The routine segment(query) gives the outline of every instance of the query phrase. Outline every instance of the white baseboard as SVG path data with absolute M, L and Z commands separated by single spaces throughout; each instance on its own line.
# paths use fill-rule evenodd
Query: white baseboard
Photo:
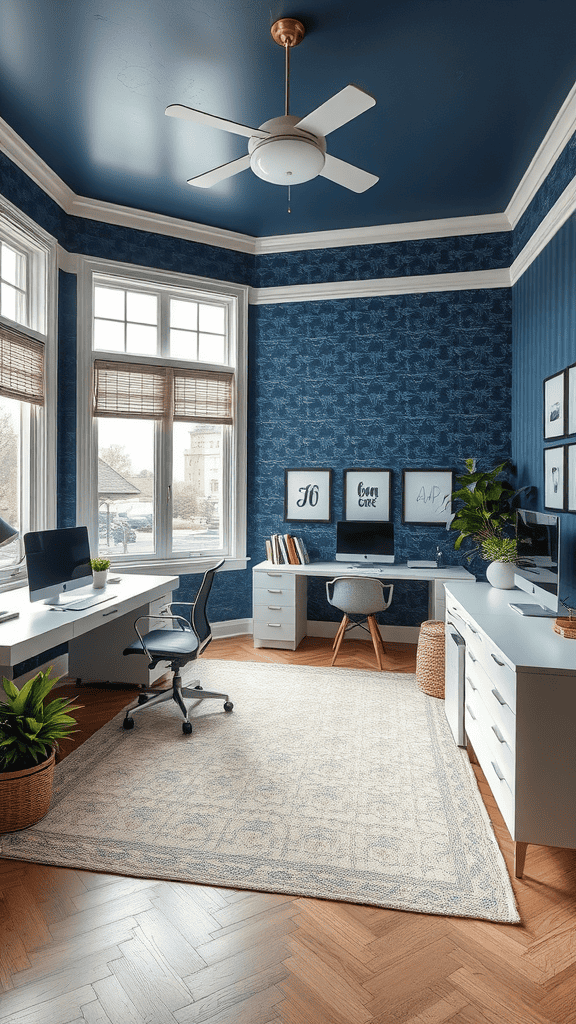
M 402 643 L 417 644 L 419 635 L 419 626 L 380 625 L 379 629 L 384 641 Z M 307 636 L 313 636 L 331 638 L 335 637 L 339 623 L 334 622 L 314 621 L 309 620 L 307 624 Z M 370 636 L 361 627 L 354 627 L 347 632 L 347 637 L 355 639 L 365 639 L 371 642 Z
M 251 617 L 245 619 L 229 620 L 213 623 L 211 624 L 212 628 L 212 635 L 214 639 L 219 639 L 230 638 L 247 634 L 252 635 L 253 631 L 253 621 Z

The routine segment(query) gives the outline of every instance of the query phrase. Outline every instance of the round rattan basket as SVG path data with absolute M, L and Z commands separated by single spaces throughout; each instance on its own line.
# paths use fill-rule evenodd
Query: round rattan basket
M 55 761 L 55 751 L 53 750 L 49 758 L 43 762 L 30 768 L 12 772 L 0 772 L 0 833 L 16 831 L 26 828 L 40 820 L 47 813 L 51 801 Z
M 418 684 L 421 690 L 431 696 L 444 699 L 445 693 L 445 639 L 444 622 L 440 620 L 429 620 L 422 623 L 418 642 L 416 664 L 416 676 Z
M 553 625 L 553 630 L 564 638 L 571 639 L 576 639 L 576 618 L 567 618 L 559 617 L 554 620 Z

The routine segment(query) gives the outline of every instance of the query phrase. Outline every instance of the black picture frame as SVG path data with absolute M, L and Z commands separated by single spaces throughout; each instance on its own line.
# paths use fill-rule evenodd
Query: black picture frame
M 452 514 L 452 498 L 454 473 L 452 469 L 440 468 L 411 468 L 403 470 L 402 503 L 402 522 L 406 525 L 436 525 L 446 527 Z
M 568 437 L 576 436 L 576 362 L 567 367 L 565 371 L 566 377 L 566 433 Z
M 563 370 L 544 379 L 543 384 L 543 436 L 545 441 L 558 439 L 566 436 L 566 411 L 567 401 L 566 388 L 567 374 Z
M 390 521 L 391 515 L 392 485 L 392 470 L 383 468 L 351 468 L 343 470 L 343 519 L 350 521 Z
M 284 522 L 308 522 L 329 523 L 331 519 L 332 469 L 328 468 L 300 468 L 296 469 L 284 469 Z
M 564 445 L 546 447 L 543 452 L 544 508 L 550 511 L 557 512 L 566 511 L 567 493 L 566 452 L 568 446 Z
M 576 514 L 576 442 L 566 445 L 566 511 Z

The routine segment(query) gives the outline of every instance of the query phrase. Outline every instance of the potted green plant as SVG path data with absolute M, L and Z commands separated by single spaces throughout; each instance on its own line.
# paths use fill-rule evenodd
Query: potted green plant
M 93 573 L 93 588 L 98 589 L 102 588 L 105 586 L 109 569 L 111 564 L 109 559 L 100 557 L 91 559 L 91 566 Z
M 503 476 L 507 461 L 487 471 L 478 471 L 475 459 L 465 459 L 466 472 L 456 478 L 458 487 L 452 494 L 452 500 L 457 508 L 447 528 L 460 531 L 455 543 L 455 550 L 459 549 L 465 538 L 471 538 L 475 545 L 465 553 L 469 562 L 476 552 L 490 563 L 487 569 L 487 577 L 492 586 L 502 589 L 512 589 L 514 585 L 514 569 L 517 564 L 517 550 L 514 536 L 515 512 L 513 504 L 519 493 Z
M 40 671 L 19 689 L 12 681 L 4 678 L 2 684 L 6 696 L 4 702 L 0 703 L 0 833 L 19 830 L 35 823 L 47 813 L 51 799 L 55 760 L 60 741 L 75 731 L 76 719 L 69 713 L 79 709 L 81 705 L 74 705 L 72 698 L 55 698 L 46 702 L 47 696 L 58 681 L 50 669 L 46 672 Z

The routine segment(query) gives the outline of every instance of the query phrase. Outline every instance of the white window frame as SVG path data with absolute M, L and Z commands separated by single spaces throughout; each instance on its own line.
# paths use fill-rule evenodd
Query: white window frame
M 92 414 L 91 403 L 93 364 L 97 359 L 156 364 L 158 357 L 92 349 L 93 294 L 95 277 L 115 278 L 119 287 L 158 288 L 172 292 L 196 292 L 228 305 L 230 366 L 235 375 L 234 402 L 234 425 L 231 435 L 232 450 L 224 455 L 231 468 L 230 475 L 225 473 L 222 506 L 228 521 L 229 550 L 225 557 L 224 570 L 246 569 L 248 560 L 246 554 L 247 374 L 247 341 L 248 287 L 194 276 L 110 261 L 79 257 L 78 276 L 77 500 L 77 522 L 87 525 L 92 549 L 96 552 L 98 541 L 97 508 L 97 470 L 98 460 L 96 418 Z M 198 574 L 214 564 L 215 556 L 208 554 L 186 556 L 175 554 L 162 559 L 157 553 L 137 560 L 115 556 L 112 561 L 117 570 L 163 574 Z M 192 365 L 209 370 L 223 370 L 221 365 L 188 362 L 162 357 L 162 362 L 188 368 Z M 165 491 L 166 481 L 159 478 L 155 487 Z
M 27 265 L 27 325 L 0 316 L 0 322 L 42 342 L 45 350 L 45 405 L 32 409 L 28 441 L 29 457 L 27 466 L 29 486 L 24 488 L 23 499 L 25 529 L 37 530 L 55 528 L 57 519 L 57 472 L 56 449 L 57 425 L 57 240 L 0 194 L 0 239 L 26 255 Z M 0 570 L 0 590 L 6 590 L 20 583 L 25 577 L 25 567 L 23 563 Z M 21 555 L 23 555 L 23 543 L 20 537 Z

